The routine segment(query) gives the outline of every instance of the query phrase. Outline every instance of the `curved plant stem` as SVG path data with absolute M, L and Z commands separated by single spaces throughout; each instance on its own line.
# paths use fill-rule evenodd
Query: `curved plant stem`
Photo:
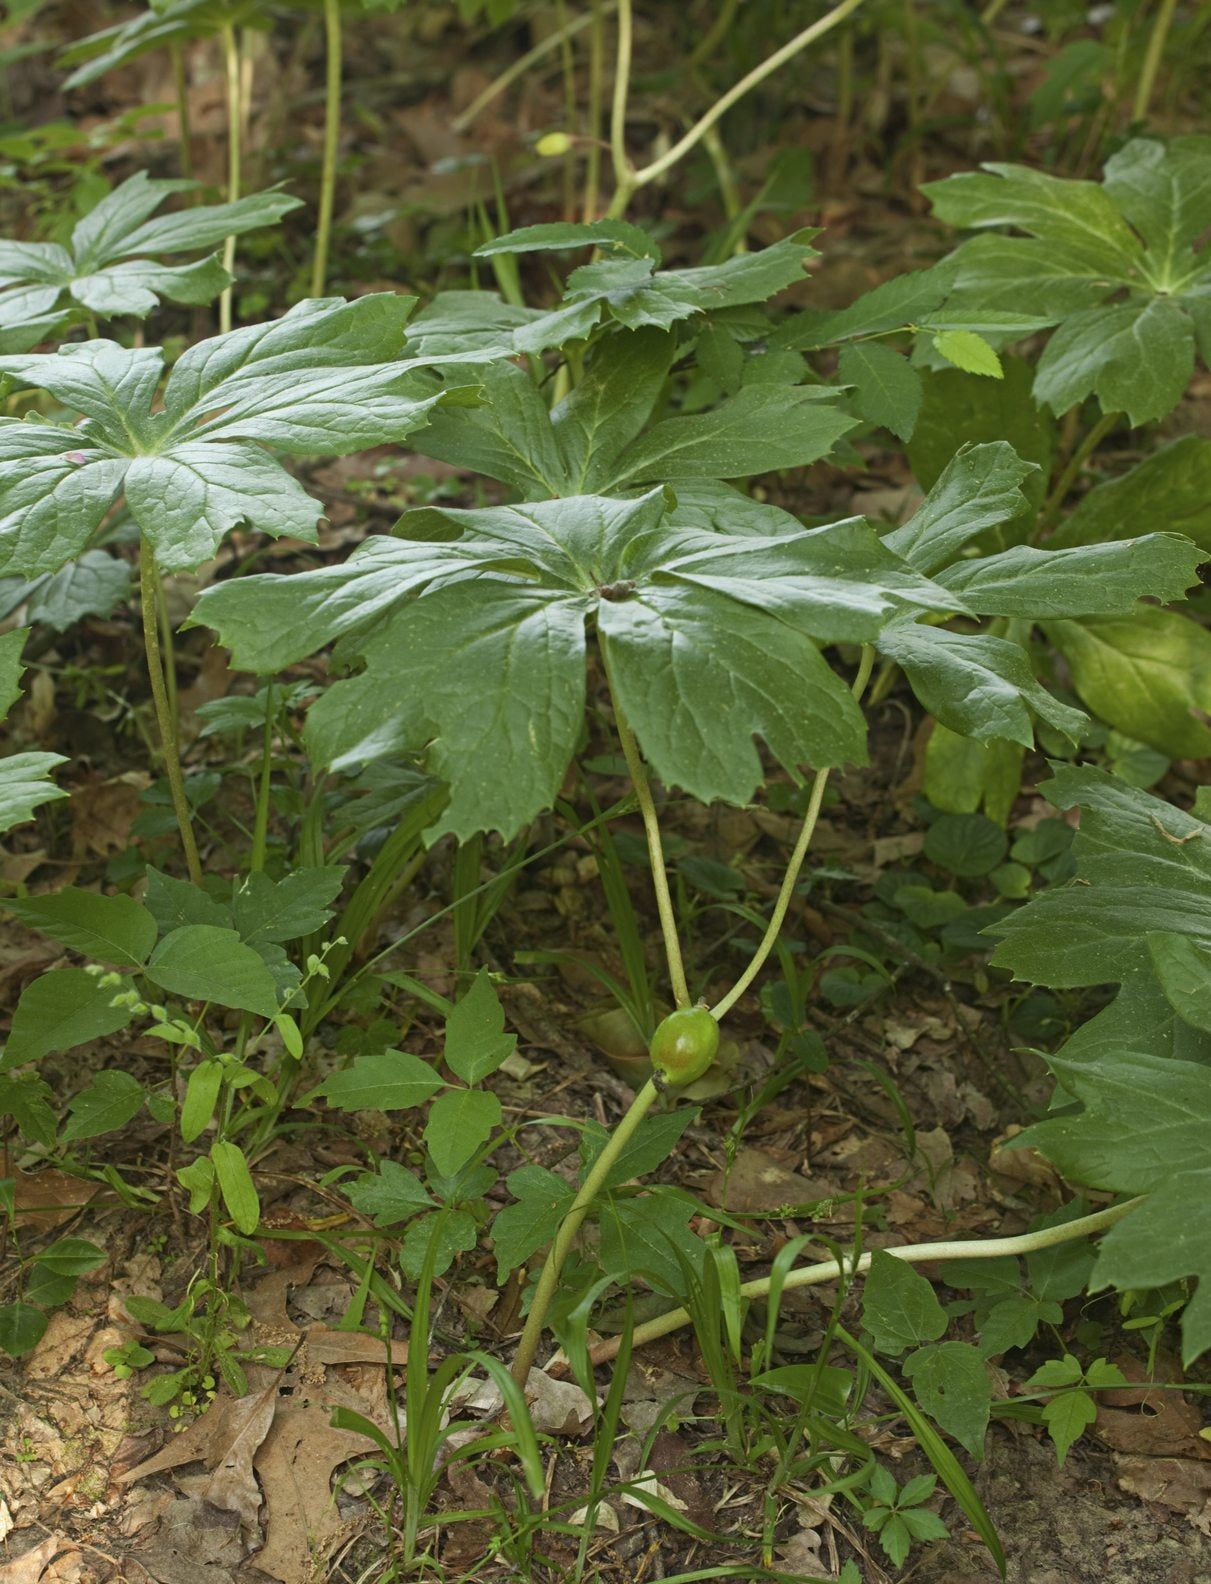
M 242 94 L 240 46 L 233 26 L 229 22 L 220 29 L 225 66 L 227 123 L 228 127 L 228 169 L 227 200 L 234 203 L 240 196 L 241 172 L 241 106 Z M 227 333 L 232 327 L 233 289 L 230 284 L 220 296 L 220 333 Z M 223 264 L 229 274 L 233 272 L 237 239 L 234 234 L 227 237 L 224 245 Z
M 1153 22 L 1133 104 L 1132 119 L 1134 123 L 1143 123 L 1148 116 L 1157 76 L 1176 8 L 1176 0 L 1161 0 Z
M 649 858 L 670 979 L 676 1005 L 682 1007 L 690 1006 L 690 997 L 678 935 L 676 917 L 669 887 L 657 815 L 649 781 L 637 743 L 615 694 L 613 683 L 609 681 L 610 696 L 614 709 L 616 728 L 643 819 Z M 609 680 L 608 658 L 605 669 Z
M 710 1011 L 719 1022 L 747 990 L 762 969 L 780 934 L 806 854 L 815 830 L 830 771 L 824 769 L 817 772 L 812 783 L 803 824 L 789 862 L 765 933 L 746 969 L 732 988 Z M 872 646 L 864 645 L 858 671 L 852 686 L 853 697 L 859 700 L 871 676 L 875 655 Z
M 202 867 L 185 791 L 176 732 L 164 674 L 157 621 L 157 606 L 159 602 L 159 582 L 151 543 L 144 538 L 140 551 L 140 601 L 146 660 L 166 773 L 190 879 L 195 884 L 202 884 Z
M 685 65 L 691 69 L 697 67 L 707 60 L 729 32 L 739 7 L 739 0 L 723 0 L 714 22 L 700 38 L 688 57 Z
M 174 737 L 179 736 L 179 712 L 174 639 L 165 591 L 161 582 L 157 579 L 156 596 L 157 620 L 161 646 L 162 666 Z
M 840 0 L 839 4 L 806 28 L 754 68 L 717 99 L 681 139 L 650 164 L 632 172 L 633 187 L 646 185 L 680 162 L 732 106 L 810 44 L 837 26 L 862 4 L 864 0 Z M 614 166 L 618 167 L 618 154 L 616 150 Z M 620 4 L 620 24 L 623 8 Z M 626 65 L 629 71 L 629 53 Z M 620 47 L 620 71 L 622 66 Z
M 326 59 L 325 125 L 317 234 L 311 281 L 311 296 L 320 298 L 324 293 L 331 236 L 341 124 L 342 43 L 340 0 L 324 0 L 324 15 Z
M 586 110 L 587 153 L 584 183 L 583 220 L 587 223 L 597 220 L 600 192 L 602 115 L 604 62 L 604 22 L 605 10 L 602 0 L 593 0 L 591 17 L 592 27 L 589 44 L 588 91 Z
M 568 1253 L 591 1206 L 619 1156 L 657 1097 L 658 1089 L 650 1079 L 637 1094 L 630 1107 L 616 1126 L 587 1176 L 560 1226 L 543 1267 L 511 1370 L 514 1379 L 523 1392 L 536 1357 L 547 1313 Z
M 1144 1196 L 1140 1196 L 1067 1223 L 1012 1237 L 917 1244 L 890 1248 L 882 1251 L 911 1265 L 966 1258 L 992 1258 L 1023 1255 L 1104 1231 L 1143 1203 Z M 872 1255 L 868 1253 L 857 1259 L 832 1260 L 790 1271 L 782 1283 L 783 1290 L 804 1287 L 864 1273 L 870 1268 Z M 692 1317 L 685 1309 L 679 1308 L 635 1328 L 631 1342 L 636 1348 L 690 1324 Z M 770 1278 L 766 1277 L 743 1283 L 738 1291 L 747 1298 L 764 1298 L 770 1291 Z M 617 1354 L 620 1338 L 612 1338 L 592 1350 L 591 1357 L 594 1365 L 608 1362 Z
M 631 0 L 618 0 L 618 21 L 610 125 L 610 145 L 615 189 L 608 212 L 609 218 L 619 218 L 625 211 L 637 185 L 626 149 L 626 124 L 633 42 L 633 17 Z
M 1124 415 L 1116 410 L 1104 414 L 1090 430 L 1069 460 L 1047 499 L 1034 538 L 1045 537 L 1056 524 L 1067 495 L 1093 452 L 1113 427 Z
M 450 124 L 455 133 L 465 131 L 486 107 L 532 66 L 562 46 L 566 40 L 573 37 L 594 22 L 593 13 L 586 13 L 569 20 L 565 25 L 554 30 L 497 76 Z M 613 9 L 617 0 L 602 0 L 602 13 Z
M 178 114 L 178 135 L 181 176 L 186 179 L 193 179 L 192 137 L 188 95 L 188 88 L 183 47 L 179 42 L 174 42 L 170 47 Z M 190 202 L 197 202 L 196 194 L 191 197 Z

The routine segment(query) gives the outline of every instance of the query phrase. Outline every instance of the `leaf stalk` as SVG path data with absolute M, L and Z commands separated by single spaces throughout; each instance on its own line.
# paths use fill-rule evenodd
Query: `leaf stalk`
M 325 291 L 332 228 L 341 124 L 342 57 L 342 33 L 339 0 L 324 0 L 326 73 L 324 139 L 316 246 L 311 279 L 311 297 L 322 297 Z
M 583 1222 L 618 1158 L 659 1094 L 654 1080 L 648 1080 L 638 1092 L 630 1107 L 616 1126 L 589 1172 L 561 1224 L 542 1268 L 511 1370 L 513 1378 L 523 1393 L 536 1357 L 546 1318 L 564 1263 Z
M 165 770 L 190 880 L 197 885 L 202 885 L 202 868 L 185 789 L 175 720 L 166 682 L 157 620 L 160 601 L 160 587 L 152 544 L 145 538 L 140 546 L 140 602 L 146 660 Z

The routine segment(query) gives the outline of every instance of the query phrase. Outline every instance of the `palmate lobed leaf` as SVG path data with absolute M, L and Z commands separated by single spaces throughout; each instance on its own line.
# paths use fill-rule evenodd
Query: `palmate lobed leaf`
M 323 763 L 345 766 L 401 751 L 428 748 L 428 768 L 451 785 L 451 803 L 434 833 L 495 828 L 511 834 L 553 800 L 575 745 L 585 706 L 586 622 L 592 621 L 608 659 L 613 687 L 657 775 L 704 801 L 746 802 L 764 778 L 753 737 L 760 735 L 787 770 L 864 760 L 866 729 L 849 690 L 818 653 L 818 637 L 872 638 L 890 613 L 961 605 L 884 548 L 871 528 L 856 522 L 766 536 L 729 536 L 677 522 L 674 496 L 660 487 L 629 501 L 593 496 L 466 511 L 431 508 L 405 517 L 402 528 L 429 535 L 462 530 L 459 538 L 371 539 L 344 565 L 289 579 L 251 578 L 206 591 L 195 618 L 214 626 L 240 666 L 273 670 L 338 637 L 343 658 L 359 657 L 366 669 L 329 690 L 309 714 L 310 747 Z
M 52 315 L 66 294 L 83 308 L 102 315 L 147 315 L 162 297 L 194 306 L 212 301 L 232 279 L 215 254 L 192 264 L 174 267 L 158 261 L 163 254 L 215 249 L 226 237 L 277 223 L 284 215 L 301 206 L 301 201 L 281 192 L 253 193 L 233 202 L 189 208 L 152 219 L 154 212 L 171 195 L 197 185 L 186 181 L 156 181 L 139 171 L 101 200 L 75 227 L 68 248 L 56 244 L 0 241 L 0 322 Z
M 1051 1061 L 1063 1088 L 1083 1105 L 1080 1111 L 1046 1119 L 1021 1135 L 1021 1142 L 1038 1148 L 1071 1180 L 1104 1190 L 1147 1195 L 1146 1201 L 1102 1238 L 1090 1286 L 1147 1289 L 1194 1276 L 1199 1283 L 1182 1316 L 1183 1360 L 1187 1367 L 1211 1346 L 1211 1092 L 1206 1067 L 1162 1056 L 1120 1053 L 1091 1065 Z
M 1182 934 L 1200 947 L 1211 948 L 1211 858 L 1206 825 L 1196 817 L 1092 767 L 1062 769 L 1039 789 L 1057 808 L 1081 808 L 1080 826 L 1072 847 L 1078 871 L 1075 883 L 1052 887 L 989 930 L 999 940 L 992 961 L 1022 979 L 1060 987 L 1118 983 L 1149 962 L 1148 936 L 1155 931 Z
M 1041 623 L 1067 653 L 1080 640 L 1119 626 L 1130 633 L 1149 632 L 1156 623 L 1178 623 L 1184 634 L 1205 636 L 1184 618 L 1138 603 L 1142 598 L 1176 600 L 1197 581 L 1203 551 L 1179 534 L 1149 533 L 1115 542 L 1039 550 L 1022 544 L 981 556 L 966 555 L 974 539 L 1017 517 L 1026 505 L 1024 490 L 1035 470 L 1002 441 L 962 447 L 948 464 L 911 520 L 884 536 L 884 543 L 977 614 Z M 901 616 L 891 620 L 875 640 L 880 651 L 902 667 L 920 702 L 953 733 L 983 742 L 1007 740 L 1029 748 L 1033 741 L 1032 715 L 1039 715 L 1076 742 L 1087 717 L 1051 697 L 1035 678 L 1028 648 L 1002 637 L 926 625 Z M 1080 684 L 1081 694 L 1099 708 L 1099 687 Z M 1189 721 L 1189 732 L 1206 730 Z M 1146 727 L 1134 734 L 1150 740 Z
M 1034 387 L 1036 398 L 1059 414 L 1093 394 L 1106 412 L 1124 411 L 1134 425 L 1163 418 L 1178 402 L 1193 370 L 1196 346 L 1206 363 L 1211 356 L 1211 255 L 1195 246 L 1211 223 L 1211 138 L 1199 134 L 1170 140 L 1134 139 L 1107 161 L 1102 184 L 1059 178 L 1021 166 L 996 164 L 925 186 L 939 219 L 970 228 L 1013 227 L 1027 236 L 981 236 L 964 243 L 949 262 L 955 283 L 942 311 L 961 318 L 994 312 L 1027 314 L 1058 327 L 1040 358 Z
M 158 563 L 169 569 L 192 568 L 213 554 L 225 533 L 242 524 L 273 534 L 312 538 L 322 509 L 270 454 L 341 454 L 404 437 L 454 394 L 419 378 L 427 360 L 402 357 L 412 300 L 381 293 L 347 303 L 341 299 L 304 300 L 282 318 L 208 339 L 188 350 L 171 371 L 159 410 L 153 405 L 163 368 L 162 351 L 97 341 L 51 353 L 0 357 L 0 372 L 24 387 L 41 387 L 85 420 L 77 426 L 0 418 L 0 571 L 27 576 L 57 571 L 86 548 L 123 490 L 132 519 L 153 545 Z M 470 353 L 444 362 L 481 361 L 481 354 Z
M 802 229 L 760 251 L 736 255 L 718 264 L 678 270 L 659 270 L 660 249 L 639 227 L 607 220 L 590 225 L 547 225 L 527 227 L 481 246 L 480 255 L 601 246 L 607 255 L 572 272 L 567 281 L 562 305 L 523 324 L 514 331 L 514 349 L 532 355 L 571 341 L 589 338 L 603 325 L 639 330 L 647 326 L 665 329 L 694 315 L 764 301 L 801 279 L 808 262 L 819 255 L 809 244 L 817 231 Z
M 762 781 L 757 736 L 788 771 L 863 760 L 865 729 L 849 692 L 819 653 L 821 642 L 870 642 L 902 666 L 923 703 L 954 732 L 980 740 L 1032 744 L 1035 713 L 1075 740 L 1086 717 L 1051 697 L 1035 679 L 1027 649 L 1003 638 L 948 630 L 936 618 L 980 612 L 1131 611 L 1138 596 L 1176 597 L 1193 579 L 1200 553 L 1183 539 L 1161 535 L 1054 553 L 1021 549 L 961 561 L 969 541 L 1021 510 L 1028 467 L 1002 442 L 961 450 L 910 523 L 883 536 L 858 518 L 807 531 L 790 515 L 707 481 L 689 488 L 684 508 L 666 488 L 626 500 L 590 495 L 467 511 L 427 508 L 405 515 L 397 538 L 368 540 L 346 564 L 283 580 L 255 578 L 208 590 L 196 609 L 246 669 L 271 672 L 336 639 L 339 659 L 361 663 L 361 673 L 336 685 L 309 712 L 308 742 L 319 761 L 342 769 L 402 753 L 427 752 L 427 769 L 451 785 L 451 801 L 436 831 L 517 830 L 551 802 L 572 753 L 585 707 L 586 624 L 591 622 L 607 656 L 614 693 L 659 778 L 705 801 L 747 802 Z M 572 456 L 609 456 L 618 441 L 603 403 L 592 397 L 561 453 L 557 428 L 543 466 L 561 470 Z M 488 379 L 533 390 L 518 370 Z M 528 454 L 506 423 L 497 438 Z M 664 351 L 649 339 L 642 358 Z M 642 420 L 634 409 L 622 429 Z

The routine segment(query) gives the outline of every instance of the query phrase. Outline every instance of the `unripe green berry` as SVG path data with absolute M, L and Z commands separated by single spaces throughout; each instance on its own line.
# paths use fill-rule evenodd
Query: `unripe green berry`
M 707 1008 L 701 1006 L 676 1010 L 663 1019 L 655 1031 L 649 1046 L 649 1054 L 658 1083 L 681 1086 L 694 1082 L 708 1071 L 718 1052 L 720 1036 L 718 1023 Z

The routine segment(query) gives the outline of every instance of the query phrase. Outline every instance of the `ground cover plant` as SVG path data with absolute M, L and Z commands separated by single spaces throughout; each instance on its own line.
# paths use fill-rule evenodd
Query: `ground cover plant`
M 243 189 L 253 138 L 250 31 L 280 20 L 262 8 L 158 4 L 66 49 L 78 93 L 170 51 L 179 176 L 129 171 L 82 212 L 0 246 L 0 705 L 12 723 L 0 767 L 3 909 L 16 945 L 0 1074 L 7 1254 L 0 1318 L 21 1467 L 41 1461 L 39 1387 L 79 1322 L 113 1413 L 84 1435 L 105 1477 L 72 1476 L 103 1516 L 128 1488 L 162 1494 L 105 1548 L 56 1516 L 43 1543 L 22 1543 L 50 1511 L 15 1478 L 5 1493 L 12 1579 L 43 1580 L 71 1554 L 175 1583 L 208 1522 L 207 1577 L 633 1578 L 643 1546 L 668 1578 L 872 1579 L 964 1558 L 1015 1578 L 1034 1565 L 987 1473 L 1004 1437 L 1046 1438 L 1054 1478 L 1118 1434 L 1134 1490 L 1160 1500 L 1138 1447 L 1147 1420 L 1170 1487 L 1206 1490 L 1198 1411 L 1211 1341 L 1207 1094 L 1211 920 L 1205 776 L 1211 679 L 1201 572 L 1211 548 L 1209 440 L 1163 428 L 1207 382 L 1211 138 L 1145 124 L 1170 39 L 1202 36 L 1171 4 L 1148 20 L 1140 80 L 1107 76 L 1065 169 L 1044 169 L 999 105 L 1009 159 L 945 160 L 919 190 L 931 256 L 827 298 L 830 236 L 775 169 L 743 180 L 721 130 L 788 66 L 828 47 L 838 99 L 827 157 L 843 172 L 856 131 L 852 74 L 901 62 L 909 172 L 919 179 L 931 111 L 918 9 L 847 0 L 769 39 L 726 4 L 689 59 L 697 110 L 644 160 L 634 156 L 643 20 L 623 1 L 567 16 L 470 101 L 467 124 L 545 58 L 559 61 L 561 98 L 529 158 L 560 190 L 541 202 L 468 186 L 461 274 L 324 296 L 347 267 L 337 204 L 347 50 L 364 17 L 325 3 L 312 31 L 322 64 L 317 180 Z M 218 41 L 220 202 L 199 187 L 188 70 Z M 281 312 L 242 316 L 236 236 L 296 252 Z M 645 198 L 691 176 L 720 199 L 716 234 L 689 242 Z M 965 17 L 958 54 L 991 93 L 993 8 Z M 908 482 L 890 501 L 852 483 L 879 458 Z M 512 6 L 465 9 L 459 27 L 517 23 Z M 926 1029 L 946 1032 L 932 1066 L 911 1055 Z M 708 83 L 707 57 L 727 45 L 737 70 Z M 979 1139 L 962 1162 L 937 1115 Z M 76 736 L 48 729 L 70 693 Z M 293 233 L 307 195 L 318 234 Z

